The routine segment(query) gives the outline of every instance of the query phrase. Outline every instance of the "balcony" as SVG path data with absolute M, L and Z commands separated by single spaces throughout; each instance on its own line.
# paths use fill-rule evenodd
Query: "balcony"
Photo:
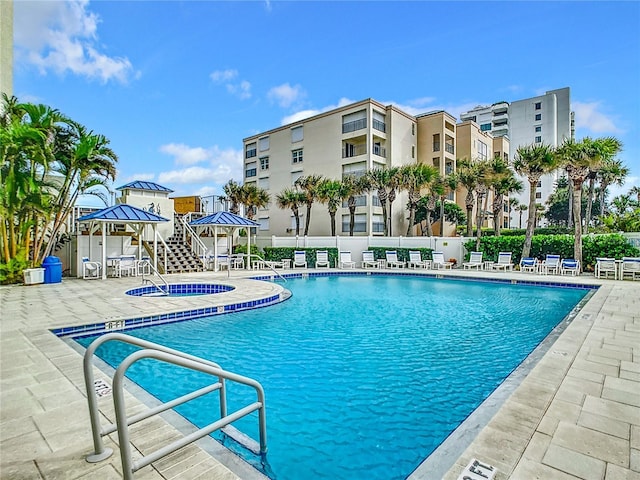
M 361 155 L 365 155 L 367 152 L 366 144 L 356 144 L 358 145 L 350 144 L 344 144 L 342 151 L 342 158 L 349 158 Z
M 447 153 L 454 154 L 454 146 L 453 144 L 445 143 L 445 150 Z
M 343 172 L 342 177 L 342 181 L 344 181 L 347 177 L 351 177 L 355 179 L 359 179 L 366 175 L 366 170 L 362 169 L 364 170 L 356 170 L 348 172 Z
M 377 130 L 382 132 L 386 133 L 386 124 L 383 122 L 379 120 L 373 119 L 372 123 L 372 127 Z
M 367 126 L 367 120 L 368 119 L 365 118 L 354 121 L 345 123 L 343 123 L 342 128 L 342 133 L 348 133 L 362 129 L 366 128 Z
M 383 147 L 379 145 L 374 144 L 373 150 L 373 154 L 381 157 L 386 158 L 386 148 Z
M 507 122 L 509 117 L 508 118 L 508 114 L 506 111 L 502 113 L 494 113 L 492 120 L 494 124 L 501 121 Z
M 360 222 L 356 221 L 354 224 L 354 233 L 363 233 L 367 231 L 366 228 L 367 227 L 366 222 Z M 350 231 L 350 224 L 347 220 L 347 222 L 342 221 L 342 233 L 346 233 Z

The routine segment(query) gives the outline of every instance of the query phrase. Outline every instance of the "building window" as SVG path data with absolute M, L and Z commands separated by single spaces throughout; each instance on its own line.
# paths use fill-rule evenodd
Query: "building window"
M 415 124 L 412 124 L 412 136 L 415 136 Z
M 261 157 L 260 160 L 260 169 L 263 170 L 268 170 L 269 168 L 269 158 L 268 156 L 266 157 Z
M 535 132 L 537 133 L 541 132 L 541 126 L 539 125 L 537 126 L 535 126 Z
M 478 157 L 482 160 L 486 160 L 488 157 L 488 148 L 486 144 L 478 140 L 477 145 L 477 151 Z
M 303 126 L 299 126 L 291 129 L 291 139 L 292 143 L 294 143 L 299 142 L 303 140 Z
M 540 192 L 536 192 L 536 199 L 541 199 L 542 197 L 542 193 Z
M 295 185 L 295 183 L 299 178 L 303 176 L 303 172 L 302 171 L 298 171 L 296 172 L 292 172 L 291 177 L 291 185 Z
M 292 163 L 294 164 L 298 164 L 303 162 L 303 149 L 292 150 Z
M 259 151 L 264 151 L 269 150 L 270 146 L 270 141 L 268 136 L 259 139 L 258 144 Z
M 269 181 L 269 177 L 264 177 L 266 178 L 259 178 L 258 181 L 258 187 L 261 189 L 265 190 L 269 190 L 270 186 Z
M 541 188 L 542 187 L 542 183 L 540 179 L 537 183 L 537 188 Z
M 416 146 L 412 145 L 411 155 L 412 159 L 415 159 L 415 147 Z
M 259 218 L 258 220 L 259 226 L 259 230 L 269 230 L 269 218 Z
M 366 162 L 357 162 L 359 163 L 348 164 L 342 166 L 342 179 L 344 180 L 347 176 L 351 176 L 357 178 L 363 177 L 366 173 Z
M 535 110 L 541 110 L 541 102 L 536 102 L 535 105 Z
M 535 143 L 541 143 L 542 141 L 542 140 L 541 136 L 536 136 L 535 139 Z
M 358 196 L 354 196 L 355 204 L 356 207 L 366 206 L 367 204 L 367 196 L 365 195 L 356 195 Z M 347 200 L 343 200 L 342 205 L 343 208 L 349 208 L 348 199 Z
M 536 114 L 535 117 L 535 121 L 541 121 L 541 114 Z
M 245 158 L 251 158 L 256 156 L 257 155 L 256 142 L 249 144 L 246 145 L 245 150 Z
M 379 215 L 375 214 L 377 215 L 372 215 L 372 232 L 375 233 L 384 233 L 384 219 L 383 215 Z
M 255 177 L 257 174 L 257 163 L 255 162 L 251 162 L 246 164 L 245 173 L 245 177 Z
M 355 217 L 354 228 L 354 232 L 362 233 L 367 231 L 366 227 L 367 215 L 365 214 L 356 214 Z M 350 232 L 350 215 L 342 215 L 342 233 Z
M 480 125 L 481 132 L 482 131 L 487 131 L 491 130 L 491 123 L 487 123 Z
M 367 126 L 367 117 L 366 110 L 361 110 L 361 111 L 346 115 L 343 116 L 342 129 L 342 133 L 347 133 L 366 128 Z

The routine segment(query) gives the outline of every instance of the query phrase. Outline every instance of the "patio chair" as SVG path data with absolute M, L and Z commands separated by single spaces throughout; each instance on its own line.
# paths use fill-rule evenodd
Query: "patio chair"
M 379 268 L 379 262 L 375 259 L 374 252 L 369 250 L 367 251 L 363 251 L 362 254 L 362 260 L 361 267 L 365 269 L 370 267 L 373 268 Z
M 447 268 L 451 269 L 454 263 L 445 261 L 443 252 L 432 252 L 432 268 L 437 269 Z
M 538 263 L 536 258 L 526 257 L 525 258 L 521 258 L 519 265 L 521 273 L 522 272 L 526 272 L 537 273 L 538 266 L 537 263 Z
M 89 257 L 82 257 L 83 267 L 83 279 L 100 279 L 102 271 L 102 265 L 100 262 L 96 262 L 90 261 Z
M 389 268 L 404 268 L 405 264 L 405 262 L 399 260 L 397 255 L 397 251 L 387 251 L 385 252 L 386 262 L 386 267 Z
M 231 269 L 244 269 L 245 264 L 244 263 L 244 256 L 241 254 L 234 254 L 229 259 L 230 261 L 230 265 Z
M 320 250 L 316 251 L 316 257 L 315 268 L 326 267 L 326 268 L 330 268 L 330 264 L 328 251 L 324 250 Z
M 409 260 L 407 263 L 407 268 L 431 268 L 431 260 L 422 260 L 420 251 L 409 251 Z
M 597 259 L 596 257 L 595 276 L 596 278 L 600 278 L 604 277 L 605 279 L 609 277 L 609 274 L 613 274 L 614 281 L 618 279 L 618 269 L 615 258 L 598 257 Z
M 306 252 L 304 251 L 295 251 L 294 254 L 293 264 L 292 265 L 293 269 L 297 268 L 298 267 L 303 268 L 307 268 Z
M 121 255 L 120 260 L 117 267 L 118 269 L 118 276 L 137 276 L 137 263 L 135 255 Z
M 628 276 L 633 280 L 640 279 L 640 257 L 623 257 L 620 267 L 620 279 L 623 280 Z
M 551 254 L 547 254 L 545 260 L 541 263 L 539 271 L 542 274 L 548 275 L 549 273 L 560 274 L 560 264 L 561 262 L 560 255 Z
M 477 268 L 479 271 L 483 266 L 483 252 L 476 252 L 474 251 L 470 253 L 470 258 L 468 262 L 463 262 L 463 269 L 470 269 Z
M 492 265 L 492 269 L 497 270 L 501 270 L 505 271 L 513 269 L 513 264 L 511 260 L 512 256 L 512 252 L 499 252 L 497 262 Z
M 563 275 L 568 274 L 574 276 L 580 275 L 580 261 L 573 259 L 562 259 L 560 265 L 560 274 Z
M 339 259 L 338 268 L 355 268 L 355 263 L 351 258 L 351 252 L 349 251 L 341 251 L 339 255 Z

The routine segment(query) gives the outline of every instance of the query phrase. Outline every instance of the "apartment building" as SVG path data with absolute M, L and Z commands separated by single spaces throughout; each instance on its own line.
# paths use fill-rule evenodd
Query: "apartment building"
M 266 208 L 259 210 L 256 219 L 260 224 L 258 235 L 295 235 L 295 220 L 291 211 L 278 208 L 274 197 L 287 188 L 291 188 L 299 177 L 315 174 L 338 180 L 347 175 L 361 176 L 375 168 L 387 168 L 415 163 L 417 159 L 417 122 L 415 118 L 393 106 L 386 106 L 372 99 L 367 99 L 290 124 L 243 139 L 244 161 L 244 183 L 254 183 L 271 194 L 271 204 Z M 355 235 L 384 235 L 383 213 L 377 194 L 374 192 L 357 197 Z M 309 235 L 330 235 L 330 220 L 326 205 L 315 202 L 312 209 Z M 394 203 L 391 221 L 393 233 L 406 231 L 405 195 L 400 194 Z M 337 234 L 344 235 L 349 233 L 349 211 L 344 203 L 336 216 L 338 221 Z M 305 223 L 304 208 L 301 208 L 301 226 Z
M 546 144 L 554 147 L 558 146 L 566 139 L 574 137 L 574 124 L 573 113 L 570 108 L 570 88 L 566 87 L 561 89 L 551 90 L 540 96 L 514 101 L 510 103 L 502 101 L 489 106 L 480 106 L 460 115 L 461 121 L 473 121 L 479 124 L 482 131 L 490 132 L 494 137 L 507 136 L 509 140 L 510 148 L 509 154 L 512 159 L 520 146 L 535 144 Z M 558 170 L 543 177 L 538 185 L 536 195 L 537 201 L 543 205 L 554 189 L 557 179 L 564 174 L 562 170 Z M 527 189 L 517 196 L 520 202 L 528 204 L 529 200 Z

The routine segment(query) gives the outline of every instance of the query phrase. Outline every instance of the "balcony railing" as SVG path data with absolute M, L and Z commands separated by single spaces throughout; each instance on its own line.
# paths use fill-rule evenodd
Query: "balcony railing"
M 454 146 L 455 145 L 446 143 L 445 146 L 445 150 L 447 153 L 454 154 Z
M 365 174 L 366 176 L 366 170 L 358 170 L 356 171 L 346 172 L 342 174 L 342 180 L 344 181 L 347 177 L 351 177 L 355 179 L 357 179 L 362 178 Z
M 434 142 L 433 145 L 433 151 L 435 152 L 439 152 L 440 150 L 440 142 Z
M 387 133 L 386 132 L 386 123 L 379 120 L 374 119 L 372 123 L 373 128 L 379 131 Z
M 372 232 L 375 233 L 384 233 L 385 229 L 384 228 L 384 223 L 382 222 L 373 222 L 372 227 Z
M 368 119 L 365 118 L 357 120 L 351 122 L 343 123 L 342 128 L 342 133 L 347 133 L 366 128 L 367 126 L 367 120 Z
M 348 144 L 343 146 L 342 158 L 349 158 L 357 156 L 366 154 L 367 152 L 366 144 L 356 145 Z
M 376 145 L 374 145 L 373 152 L 376 155 L 381 157 L 386 158 L 386 149 L 383 147 Z

